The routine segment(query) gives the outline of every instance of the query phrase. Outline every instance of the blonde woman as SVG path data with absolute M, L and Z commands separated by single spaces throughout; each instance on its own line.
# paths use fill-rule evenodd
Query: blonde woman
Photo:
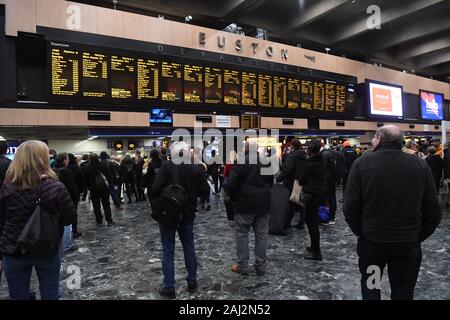
M 36 208 L 36 199 L 41 198 L 41 206 L 47 213 L 59 216 L 59 232 L 62 240 L 64 227 L 72 224 L 76 215 L 75 209 L 70 196 L 64 185 L 58 181 L 56 175 L 50 168 L 48 158 L 49 150 L 46 144 L 42 142 L 31 140 L 21 144 L 6 174 L 5 184 L 0 192 L 0 268 L 4 268 L 9 290 L 10 300 L 28 300 L 30 295 L 30 280 L 33 266 L 35 269 L 39 280 L 41 299 L 46 300 L 59 300 L 59 287 L 61 256 L 60 250 L 56 248 L 52 254 L 44 256 L 40 255 L 22 254 L 17 247 L 17 241 L 24 227 Z

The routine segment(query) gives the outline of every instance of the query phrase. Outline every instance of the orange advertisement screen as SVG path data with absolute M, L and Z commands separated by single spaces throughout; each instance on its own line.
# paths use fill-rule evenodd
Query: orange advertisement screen
M 379 83 L 369 83 L 370 110 L 371 115 L 393 116 L 398 117 L 402 117 L 403 115 L 402 89 L 401 87 L 378 84 Z

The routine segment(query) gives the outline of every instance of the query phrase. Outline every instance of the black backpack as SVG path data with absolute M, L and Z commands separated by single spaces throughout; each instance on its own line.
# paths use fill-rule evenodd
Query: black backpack
M 30 254 L 42 256 L 48 256 L 54 254 L 59 246 L 60 241 L 59 226 L 59 215 L 49 214 L 41 205 L 41 186 L 39 189 L 39 194 L 34 211 L 21 233 L 17 241 L 18 248 L 22 254 Z
M 179 166 L 173 166 L 175 167 L 172 172 L 177 183 L 171 184 L 165 187 L 157 200 L 155 209 L 152 212 L 153 219 L 168 227 L 177 228 L 181 223 L 186 212 L 189 200 L 189 196 L 186 190 L 180 183 L 182 181 L 182 177 Z
M 94 184 L 95 190 L 101 192 L 110 190 L 109 189 L 109 184 L 107 179 L 103 173 L 99 170 L 96 175 L 95 177 Z

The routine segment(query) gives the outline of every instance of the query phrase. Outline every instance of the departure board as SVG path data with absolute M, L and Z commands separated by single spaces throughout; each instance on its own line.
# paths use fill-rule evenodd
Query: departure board
M 180 63 L 166 62 L 162 62 L 161 71 L 161 99 L 165 101 L 180 102 L 182 93 L 182 66 Z
M 273 81 L 274 103 L 274 107 L 277 108 L 282 108 L 286 107 L 287 101 L 287 79 L 284 77 L 275 76 Z
M 257 76 L 255 73 L 247 72 L 242 72 L 242 104 L 245 106 L 256 106 L 258 97 L 257 96 Z
M 224 69 L 224 81 L 223 86 L 224 94 L 223 92 L 224 99 L 224 103 L 230 105 L 241 105 L 241 87 L 240 89 L 241 83 L 240 73 L 239 71 Z
M 83 52 L 82 57 L 83 72 L 82 75 L 82 93 L 84 97 L 99 98 L 104 98 L 108 96 L 108 59 L 107 55 L 101 53 L 87 52 Z
M 111 99 L 131 99 L 135 97 L 136 93 L 136 59 L 131 57 L 111 55 Z
M 217 104 L 222 102 L 222 70 L 218 68 L 209 67 L 205 67 L 205 103 L 212 104 Z
M 159 62 L 157 61 L 146 59 L 138 59 L 137 64 L 137 96 L 138 100 L 148 100 L 157 99 L 159 96 Z
M 51 76 L 52 82 L 51 89 L 52 94 L 56 96 L 66 96 L 71 97 L 76 96 L 80 93 L 79 78 L 79 74 L 80 62 L 79 51 L 71 50 L 68 49 L 52 48 L 51 53 Z
M 324 111 L 325 101 L 325 83 L 316 81 L 314 83 L 314 100 L 313 109 L 319 111 Z
M 300 100 L 301 84 L 300 80 L 296 79 L 289 78 L 288 80 L 287 91 L 287 96 L 288 108 L 291 109 L 296 109 L 300 107 Z
M 259 74 L 259 95 L 258 102 L 259 100 L 259 105 L 265 107 L 270 107 L 272 106 L 273 94 L 273 89 L 272 76 Z
M 346 107 L 346 98 L 347 96 L 346 92 L 346 88 L 345 84 L 337 84 L 336 87 L 336 110 L 334 111 L 341 113 L 345 111 Z
M 313 81 L 309 80 L 301 80 L 301 108 L 304 109 L 309 110 L 313 110 L 314 94 L 314 85 Z
M 241 115 L 240 124 L 241 129 L 247 130 L 248 129 L 259 129 L 260 127 L 260 114 L 256 113 L 245 113 Z
M 184 64 L 184 101 L 188 103 L 199 103 L 203 102 L 203 67 L 194 65 Z
M 352 83 L 348 83 L 347 86 L 347 98 L 345 106 L 345 112 L 348 113 L 354 113 L 356 109 L 356 101 L 357 97 L 356 90 L 356 84 Z M 339 112 L 342 112 L 338 110 L 336 110 Z
M 325 83 L 325 111 L 328 112 L 335 112 L 336 110 L 336 82 L 326 80 Z

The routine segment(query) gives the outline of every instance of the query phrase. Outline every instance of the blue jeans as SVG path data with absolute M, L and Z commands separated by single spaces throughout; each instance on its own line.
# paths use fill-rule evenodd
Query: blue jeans
M 71 250 L 72 246 L 72 225 L 70 225 L 64 227 L 63 244 L 63 252 L 66 252 Z
M 188 272 L 187 281 L 188 285 L 196 284 L 197 280 L 197 261 L 195 251 L 193 229 L 193 221 L 180 225 L 178 229 L 167 227 L 159 223 L 163 253 L 162 266 L 164 277 L 163 284 L 165 288 L 175 288 L 175 280 L 174 275 L 175 271 L 174 266 L 175 235 L 177 231 L 183 247 L 185 263 L 185 266 Z
M 48 257 L 26 256 L 3 256 L 3 265 L 7 282 L 8 282 L 9 294 L 11 300 L 29 300 L 30 294 L 30 283 L 33 265 L 34 266 L 39 282 L 40 292 L 42 300 L 58 300 L 60 297 L 59 287 L 61 260 L 60 250 L 58 249 L 54 254 Z

